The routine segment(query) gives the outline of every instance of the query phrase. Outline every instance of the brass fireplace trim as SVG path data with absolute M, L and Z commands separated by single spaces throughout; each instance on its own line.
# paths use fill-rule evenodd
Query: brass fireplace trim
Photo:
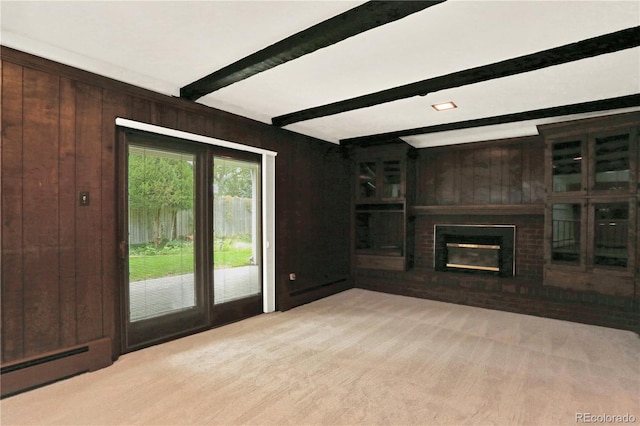
M 498 250 L 502 247 L 499 245 L 491 245 L 479 244 L 457 243 L 446 243 L 447 248 L 448 247 L 466 248 L 475 249 L 487 249 Z
M 459 264 L 447 263 L 446 266 L 448 267 L 464 269 L 468 269 L 481 270 L 499 272 L 500 270 L 499 268 L 495 267 L 479 266 L 463 264 Z

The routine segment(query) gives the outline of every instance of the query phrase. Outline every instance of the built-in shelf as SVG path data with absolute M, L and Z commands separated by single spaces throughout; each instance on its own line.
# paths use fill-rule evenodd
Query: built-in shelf
M 544 204 L 503 204 L 499 205 L 491 204 L 480 204 L 478 205 L 444 205 L 430 206 L 422 205 L 410 207 L 409 213 L 413 215 L 544 215 Z
M 373 147 L 359 148 L 354 151 L 356 163 L 355 189 L 353 211 L 353 251 L 356 269 L 374 269 L 403 271 L 412 266 L 413 258 L 413 231 L 407 217 L 407 207 L 411 205 L 413 198 L 415 171 L 415 157 L 411 155 L 412 148 L 405 143 Z

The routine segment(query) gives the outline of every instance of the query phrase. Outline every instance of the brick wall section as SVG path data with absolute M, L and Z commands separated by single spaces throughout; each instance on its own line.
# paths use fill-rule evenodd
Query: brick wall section
M 418 279 L 416 275 L 406 273 L 404 278 L 399 281 L 389 277 L 385 278 L 370 276 L 372 271 L 360 271 L 356 278 L 356 287 L 371 290 L 464 305 L 556 319 L 627 330 L 640 334 L 640 315 L 638 308 L 631 299 L 600 295 L 555 288 L 545 288 L 541 286 L 525 286 L 514 282 L 502 285 L 489 280 L 470 282 L 456 278 L 449 278 L 452 274 L 437 273 L 439 279 L 430 281 Z
M 498 310 L 629 330 L 640 333 L 640 313 L 637 302 L 632 298 L 617 297 L 590 292 L 584 292 L 543 285 L 544 216 L 540 215 L 490 216 L 444 216 L 418 215 L 415 220 L 415 263 L 413 268 L 405 272 L 374 270 L 358 270 L 355 277 L 355 287 L 390 293 Z M 433 270 L 434 224 L 499 224 L 516 226 L 516 276 L 509 278 L 465 273 L 437 272 Z
M 497 216 L 424 216 L 416 217 L 415 268 L 417 272 L 423 271 L 428 275 L 433 269 L 434 224 L 440 224 L 447 225 L 451 224 L 466 225 L 516 225 L 516 252 L 515 256 L 516 262 L 516 279 L 531 281 L 541 281 L 543 276 L 543 252 L 544 230 L 544 217 L 539 215 Z

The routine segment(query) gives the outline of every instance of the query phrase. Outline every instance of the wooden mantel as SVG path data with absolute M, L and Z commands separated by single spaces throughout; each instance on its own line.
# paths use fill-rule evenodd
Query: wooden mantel
M 410 207 L 410 214 L 415 215 L 544 215 L 544 204 L 478 204 L 476 205 L 421 205 Z

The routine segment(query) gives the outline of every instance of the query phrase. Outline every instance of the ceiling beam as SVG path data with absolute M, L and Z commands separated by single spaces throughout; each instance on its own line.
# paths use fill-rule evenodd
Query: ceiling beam
M 554 48 L 506 60 L 408 84 L 361 96 L 279 116 L 272 119 L 272 124 L 281 127 L 294 123 L 368 107 L 419 95 L 423 96 L 429 93 L 509 76 L 605 54 L 640 46 L 640 26 L 626 29 Z
M 496 116 L 443 124 L 409 129 L 377 134 L 344 139 L 340 140 L 340 145 L 345 146 L 355 145 L 362 146 L 368 146 L 403 137 L 440 132 L 511 123 L 532 120 L 592 112 L 612 110 L 640 106 L 640 93 L 619 97 L 547 108 Z
M 181 88 L 180 97 L 193 101 L 214 91 L 320 49 L 339 42 L 373 28 L 395 21 L 422 10 L 445 1 L 446 0 L 432 0 L 428 1 L 370 1 L 306 29 L 239 60 L 227 66 Z

